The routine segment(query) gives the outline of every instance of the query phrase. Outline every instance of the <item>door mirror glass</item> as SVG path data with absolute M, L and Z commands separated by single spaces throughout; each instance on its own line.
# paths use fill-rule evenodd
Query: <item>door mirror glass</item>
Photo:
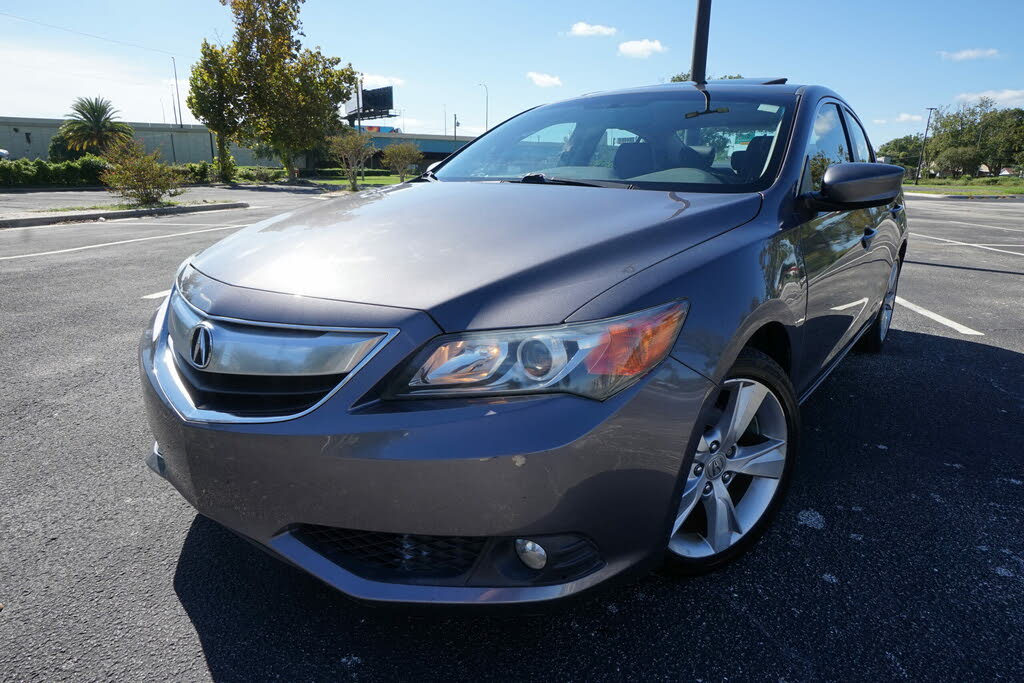
M 900 194 L 904 172 L 902 167 L 876 163 L 840 163 L 829 166 L 824 172 L 820 191 L 809 193 L 803 196 L 809 206 L 818 211 L 851 210 L 883 205 L 893 202 Z

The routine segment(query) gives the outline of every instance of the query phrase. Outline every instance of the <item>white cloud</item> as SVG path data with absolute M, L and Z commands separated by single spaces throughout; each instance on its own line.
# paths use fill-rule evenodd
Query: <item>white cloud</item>
M 532 72 L 532 71 L 525 74 L 537 87 L 548 87 L 561 86 L 563 81 L 557 76 L 544 73 Z
M 620 55 L 632 58 L 647 58 L 653 54 L 665 52 L 667 49 L 659 40 L 641 39 L 643 40 L 627 41 L 619 44 L 618 51 Z
M 922 121 L 923 117 L 922 115 L 906 113 L 900 113 L 895 119 L 896 122 L 915 122 Z
M 1024 90 L 1002 89 L 1004 90 L 990 90 L 974 93 L 963 93 L 956 96 L 955 99 L 962 102 L 975 101 L 983 97 L 985 97 L 995 100 L 998 105 L 1009 107 L 1019 107 L 1024 106 Z
M 372 74 L 362 74 L 363 86 L 365 89 L 389 86 L 401 86 L 405 83 L 404 79 L 397 77 Z
M 999 51 L 994 48 L 975 48 L 973 49 L 965 49 L 953 52 L 941 51 L 938 53 L 943 59 L 953 61 L 959 61 L 972 60 L 998 57 Z
M 617 29 L 613 27 L 595 24 L 590 24 L 580 21 L 572 25 L 569 36 L 611 36 L 617 34 Z
M 887 119 L 873 119 L 873 123 L 879 125 L 883 125 L 887 123 Z

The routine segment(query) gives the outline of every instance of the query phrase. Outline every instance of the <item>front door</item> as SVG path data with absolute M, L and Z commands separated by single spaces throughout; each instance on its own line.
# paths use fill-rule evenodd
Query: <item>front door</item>
M 870 238 L 878 220 L 878 213 L 869 208 L 864 210 L 821 212 L 800 227 L 800 243 L 808 286 L 807 308 L 804 326 L 804 360 L 798 385 L 805 388 L 834 358 L 877 310 L 876 293 L 864 285 L 870 280 L 871 260 Z M 819 105 L 810 142 L 806 151 L 804 178 L 800 194 L 820 190 L 825 171 L 830 165 L 852 161 L 851 149 L 837 103 L 826 102 Z

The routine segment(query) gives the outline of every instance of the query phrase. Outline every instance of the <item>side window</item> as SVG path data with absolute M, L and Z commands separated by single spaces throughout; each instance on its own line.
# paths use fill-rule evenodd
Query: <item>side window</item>
M 851 143 L 854 159 L 857 162 L 872 162 L 872 157 L 871 150 L 865 133 L 857 120 L 851 115 L 849 111 L 844 112 Z
M 817 191 L 821 189 L 823 176 L 828 167 L 834 164 L 851 161 L 850 154 L 838 106 L 830 103 L 822 106 L 816 115 L 806 156 L 809 171 L 810 191 Z

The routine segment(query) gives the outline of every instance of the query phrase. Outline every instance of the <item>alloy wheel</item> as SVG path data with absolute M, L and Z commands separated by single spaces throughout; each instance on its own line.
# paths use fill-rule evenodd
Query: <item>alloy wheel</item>
M 700 439 L 694 461 L 687 476 L 669 543 L 669 550 L 679 556 L 696 559 L 716 555 L 732 547 L 757 524 L 771 504 L 785 471 L 788 424 L 781 401 L 769 387 L 755 379 L 737 378 L 726 381 L 716 404 L 716 415 Z
M 899 260 L 893 266 L 888 280 L 887 289 L 883 302 L 879 322 L 879 333 L 880 341 L 884 341 L 888 333 L 896 301 L 896 296 L 900 267 Z

